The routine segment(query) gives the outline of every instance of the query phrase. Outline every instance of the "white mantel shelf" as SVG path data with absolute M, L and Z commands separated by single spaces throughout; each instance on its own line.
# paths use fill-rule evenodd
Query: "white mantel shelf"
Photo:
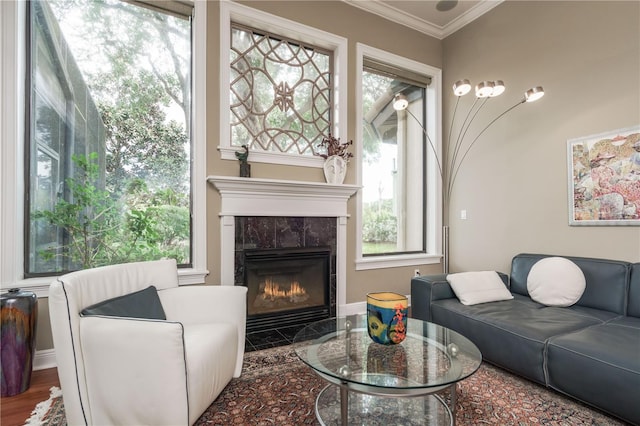
M 338 185 L 315 182 L 221 176 L 208 176 L 207 181 L 213 185 L 221 194 L 222 202 L 220 216 L 301 216 L 334 217 L 347 216 L 347 201 L 361 187 L 354 185 Z
M 235 259 L 235 216 L 302 217 L 336 217 L 336 232 L 336 307 L 338 316 L 343 313 L 346 305 L 346 227 L 348 215 L 347 210 L 347 201 L 361 187 L 354 185 L 338 185 L 314 182 L 220 176 L 208 176 L 206 180 L 217 189 L 221 197 L 221 208 L 220 215 L 221 237 L 220 263 L 222 285 L 234 285 Z

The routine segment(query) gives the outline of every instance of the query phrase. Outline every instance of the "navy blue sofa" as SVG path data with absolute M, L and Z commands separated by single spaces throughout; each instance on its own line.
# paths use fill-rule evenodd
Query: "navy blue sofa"
M 548 307 L 532 300 L 527 291 L 527 276 L 532 266 L 539 260 L 553 255 L 541 254 L 519 254 L 512 259 L 511 275 L 500 274 L 515 299 L 468 306 L 461 304 L 448 283 L 444 274 L 413 278 L 411 282 L 411 303 L 412 317 L 442 325 L 463 334 L 477 345 L 485 360 L 524 377 L 577 399 L 632 424 L 640 425 L 640 263 L 591 258 L 563 256 L 573 261 L 584 273 L 586 281 L 585 291 L 577 303 L 570 307 Z

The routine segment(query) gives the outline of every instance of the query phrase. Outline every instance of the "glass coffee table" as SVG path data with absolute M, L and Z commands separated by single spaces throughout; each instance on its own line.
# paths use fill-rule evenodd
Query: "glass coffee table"
M 480 366 L 482 359 L 481 353 L 474 344 L 462 335 L 439 325 L 409 318 L 407 336 L 401 344 L 387 346 L 372 342 L 367 331 L 367 315 L 363 314 L 323 320 L 306 326 L 294 338 L 295 350 L 300 359 L 329 384 L 320 393 L 316 401 L 316 416 L 322 425 L 425 425 L 455 425 L 456 384 L 474 373 Z M 437 392 L 450 389 L 450 406 Z

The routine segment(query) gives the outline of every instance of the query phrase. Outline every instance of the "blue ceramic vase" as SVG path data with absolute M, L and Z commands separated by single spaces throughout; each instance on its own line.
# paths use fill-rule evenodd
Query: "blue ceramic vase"
M 368 334 L 373 341 L 380 344 L 389 345 L 401 343 L 406 338 L 407 325 L 408 303 L 407 297 L 396 293 L 389 292 L 367 293 L 367 316 Z

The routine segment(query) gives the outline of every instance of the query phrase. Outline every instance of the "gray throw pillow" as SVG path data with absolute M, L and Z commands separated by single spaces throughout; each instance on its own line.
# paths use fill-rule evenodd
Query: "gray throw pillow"
M 166 316 L 162 306 L 155 286 L 150 286 L 145 289 L 121 296 L 103 301 L 83 309 L 80 314 L 84 316 L 96 315 L 122 317 L 140 318 L 149 319 L 166 320 Z

